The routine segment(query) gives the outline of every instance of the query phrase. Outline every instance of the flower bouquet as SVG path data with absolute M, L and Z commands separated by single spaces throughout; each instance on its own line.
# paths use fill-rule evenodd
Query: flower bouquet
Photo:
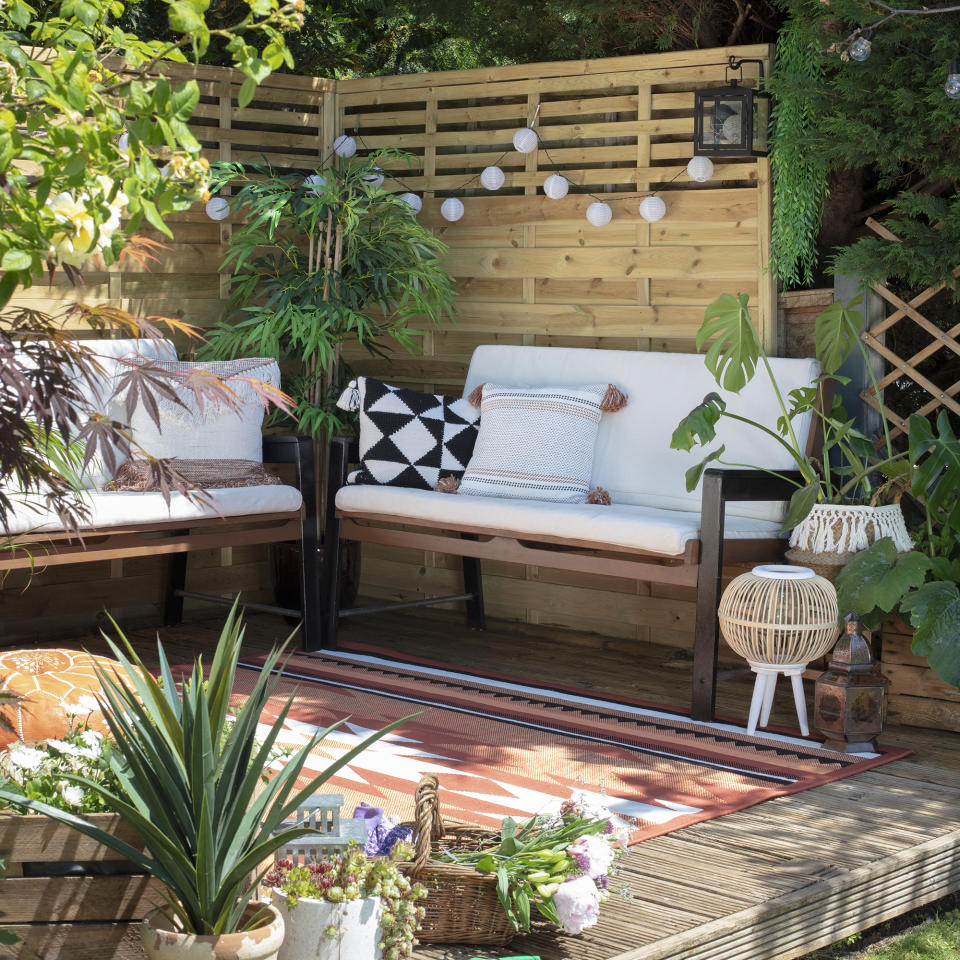
M 608 896 L 607 887 L 616 862 L 625 850 L 624 837 L 617 834 L 614 821 L 608 811 L 590 807 L 584 800 L 577 798 L 564 802 L 558 814 L 536 816 L 520 824 L 508 817 L 503 822 L 499 845 L 472 851 L 441 849 L 434 859 L 472 867 L 482 873 L 495 873 L 497 894 L 505 912 L 515 929 L 529 930 L 532 908 L 570 934 L 578 934 L 597 922 L 600 903 Z
M 381 857 L 369 857 L 359 849 L 351 849 L 348 853 L 330 860 L 311 861 L 299 866 L 289 859 L 278 862 L 264 877 L 263 884 L 273 890 L 274 905 L 283 913 L 287 932 L 278 960 L 312 960 L 316 958 L 349 956 L 354 960 L 373 960 L 374 955 L 385 960 L 397 960 L 410 956 L 417 941 L 414 935 L 425 910 L 415 902 L 428 896 L 426 889 L 401 874 L 394 860 Z M 394 857 L 405 858 L 411 854 L 408 846 L 396 844 Z

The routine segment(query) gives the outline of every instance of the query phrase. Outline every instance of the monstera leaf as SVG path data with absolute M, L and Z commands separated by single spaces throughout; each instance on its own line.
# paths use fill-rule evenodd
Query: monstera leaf
M 726 402 L 716 392 L 711 392 L 682 420 L 673 433 L 670 445 L 672 449 L 689 451 L 697 444 L 704 445 L 712 441 L 716 436 L 715 427 L 726 409 Z
M 960 590 L 954 581 L 933 581 L 922 586 L 901 603 L 901 611 L 908 614 L 910 622 L 914 629 L 912 652 L 926 657 L 932 669 L 949 685 L 960 688 Z
M 823 370 L 829 374 L 835 373 L 843 363 L 854 347 L 858 343 L 863 324 L 863 315 L 852 308 L 862 303 L 862 294 L 845 304 L 841 301 L 836 301 L 820 313 L 815 319 L 815 340 L 817 355 Z
M 711 462 L 718 461 L 724 452 L 726 446 L 722 445 L 710 453 L 700 462 L 687 470 L 685 474 L 686 486 L 687 492 L 691 492 L 696 488 L 700 481 L 704 471 Z
M 705 363 L 721 388 L 738 393 L 753 377 L 762 350 L 748 312 L 748 297 L 744 294 L 737 295 L 723 294 L 707 307 L 704 321 L 696 337 L 696 346 L 699 351 L 709 341 L 713 341 L 705 354 Z
M 930 558 L 920 552 L 912 551 L 898 555 L 892 538 L 886 537 L 875 542 L 867 549 L 856 554 L 844 567 L 837 578 L 838 605 L 841 611 L 857 610 L 861 615 L 864 623 L 870 630 L 878 627 L 891 612 L 899 606 L 906 609 L 903 599 L 909 591 L 922 585 L 932 565 Z
M 932 513 L 941 515 L 942 520 L 954 530 L 960 531 L 960 444 L 952 429 L 946 410 L 942 410 L 937 419 L 936 435 L 925 417 L 915 414 L 909 418 L 909 457 L 914 466 L 911 482 L 911 490 L 914 495 L 923 499 Z

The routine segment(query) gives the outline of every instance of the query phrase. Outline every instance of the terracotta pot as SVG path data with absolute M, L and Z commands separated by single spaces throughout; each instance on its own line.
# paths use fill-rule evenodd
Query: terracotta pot
M 355 960 L 374 960 L 378 955 L 377 946 L 380 940 L 380 897 L 372 897 L 341 903 L 337 903 L 311 898 L 299 897 L 293 907 L 288 906 L 286 894 L 277 889 L 272 889 L 273 904 L 284 918 L 285 935 L 277 960 Z M 333 937 L 326 934 L 330 927 L 337 932 Z
M 148 914 L 141 925 L 141 940 L 148 958 L 152 960 L 276 960 L 284 937 L 284 921 L 278 910 L 268 903 L 251 903 L 243 915 L 246 922 L 257 910 L 266 910 L 270 918 L 253 929 L 219 936 L 178 933 L 166 918 L 156 910 Z

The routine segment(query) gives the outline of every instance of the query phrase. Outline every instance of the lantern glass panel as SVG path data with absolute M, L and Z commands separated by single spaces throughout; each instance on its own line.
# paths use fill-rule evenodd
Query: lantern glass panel
M 770 114 L 771 98 L 766 95 L 758 95 L 753 98 L 753 112 L 752 133 L 753 137 L 752 152 L 756 155 L 766 155 L 768 148 L 767 138 L 770 120 Z

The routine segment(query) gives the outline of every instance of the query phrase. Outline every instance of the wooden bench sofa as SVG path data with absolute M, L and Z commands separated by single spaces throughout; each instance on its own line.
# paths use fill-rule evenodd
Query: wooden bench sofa
M 628 394 L 629 402 L 621 412 L 603 417 L 597 440 L 591 487 L 601 486 L 610 492 L 613 504 L 563 504 L 458 495 L 386 486 L 346 485 L 348 466 L 356 457 L 349 438 L 336 438 L 332 445 L 325 522 L 323 618 L 319 647 L 336 648 L 338 620 L 365 613 L 457 601 L 465 602 L 469 624 L 484 628 L 481 564 L 485 558 L 698 588 L 691 711 L 694 719 L 710 719 L 714 715 L 718 634 L 716 614 L 723 562 L 766 561 L 782 558 L 784 542 L 779 535 L 784 503 L 794 488 L 762 471 L 742 469 L 707 470 L 700 489 L 687 494 L 684 471 L 705 454 L 671 451 L 670 438 L 679 421 L 717 386 L 698 355 L 542 347 L 491 345 L 475 349 L 462 395 L 485 382 L 536 386 L 612 383 Z M 465 588 L 460 595 L 341 610 L 339 599 L 340 543 L 348 539 L 462 556 Z M 763 464 L 788 475 L 794 462 L 777 442 L 734 421 L 724 420 L 717 434 L 731 463 Z M 731 412 L 743 412 L 774 428 L 780 410 L 767 380 L 759 375 L 739 395 L 725 394 Z M 814 360 L 772 359 L 772 367 L 784 393 L 814 381 L 819 369 Z M 796 425 L 808 444 L 816 443 L 809 417 Z
M 182 619 L 184 596 L 222 603 L 221 598 L 186 592 L 187 555 L 188 551 L 296 540 L 301 541 L 302 610 L 285 610 L 258 603 L 245 606 L 301 617 L 305 647 L 316 643 L 320 623 L 316 480 L 314 446 L 311 438 L 292 436 L 264 436 L 262 461 L 267 464 L 293 463 L 297 486 L 271 485 L 211 490 L 205 503 L 174 492 L 168 505 L 159 492 L 112 492 L 101 489 L 104 478 L 96 468 L 83 476 L 87 486 L 81 494 L 88 513 L 79 537 L 64 530 L 56 515 L 19 504 L 7 519 L 7 543 L 14 548 L 0 551 L 0 571 L 148 556 L 168 556 L 164 582 L 159 584 L 164 625 L 176 624 Z M 103 372 L 103 382 L 94 386 L 94 405 L 106 412 L 120 358 L 132 355 L 161 359 L 177 359 L 173 343 L 165 340 L 97 340 L 96 353 Z

